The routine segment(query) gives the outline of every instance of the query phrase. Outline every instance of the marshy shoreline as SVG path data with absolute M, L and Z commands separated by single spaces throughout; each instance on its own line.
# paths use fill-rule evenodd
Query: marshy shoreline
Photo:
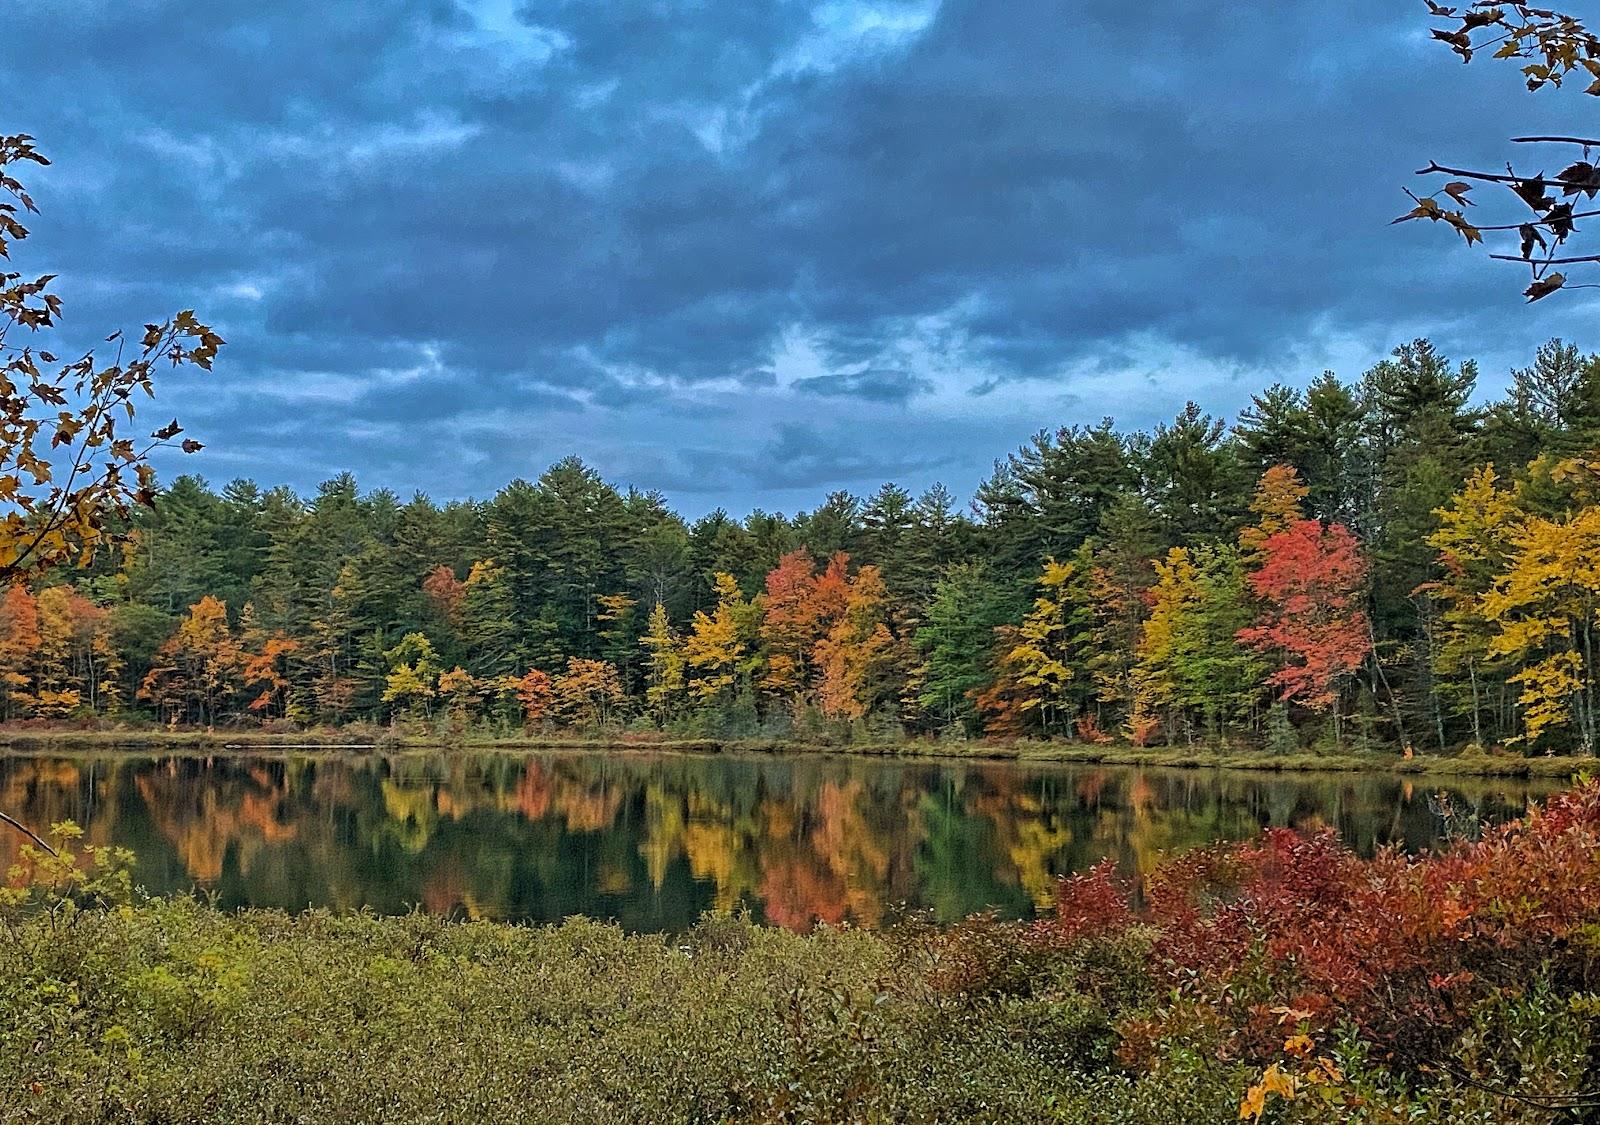
M 289 732 L 252 730 L 37 727 L 0 727 L 0 752 L 32 754 L 86 750 L 138 753 L 207 753 L 466 751 L 570 751 L 873 757 L 911 760 L 1080 764 L 1175 769 L 1214 769 L 1288 773 L 1365 773 L 1413 776 L 1567 779 L 1600 772 L 1600 757 L 1572 755 L 1525 756 L 1466 751 L 1453 754 L 1401 754 L 1367 751 L 1274 753 L 1266 750 L 1208 746 L 1144 747 L 1118 743 L 1098 745 L 1077 742 L 902 739 L 875 741 L 814 741 L 801 739 L 641 736 L 637 731 L 582 735 L 496 735 L 470 731 L 453 736 L 376 727 L 331 728 Z

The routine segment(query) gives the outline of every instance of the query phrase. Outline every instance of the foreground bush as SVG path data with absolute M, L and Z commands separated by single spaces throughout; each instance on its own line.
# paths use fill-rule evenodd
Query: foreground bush
M 250 912 L 234 915 L 175 900 L 90 918 L 69 929 L 29 923 L 0 952 L 0 1103 L 26 1121 L 635 1121 L 1038 1120 L 1075 1093 L 1074 1064 L 1104 1063 L 1109 1042 L 1104 1022 L 1089 1006 L 1019 996 L 986 998 L 978 1005 L 930 986 L 923 947 L 848 931 L 799 936 L 728 920 L 711 921 L 679 939 L 625 936 L 613 927 L 578 920 L 546 928 L 448 923 L 422 916 L 390 919 Z
M 1600 1085 L 1593 1079 L 1600 956 L 1600 784 L 1586 782 L 1517 820 L 1433 856 L 1408 857 L 1392 850 L 1362 861 L 1327 831 L 1306 835 L 1274 828 L 1256 842 L 1201 849 L 1169 860 L 1134 893 L 1106 866 L 1064 881 L 1056 918 L 1036 926 L 1032 940 L 1049 948 L 1076 949 L 1140 932 L 1150 936 L 1147 984 L 1166 998 L 1161 1005 L 1120 1022 L 1121 1056 L 1131 1062 L 1155 1062 L 1181 1048 L 1268 1063 L 1271 1084 L 1289 1101 L 1309 1084 L 1327 1103 L 1370 1111 L 1369 1099 L 1349 1089 L 1337 1061 L 1316 1053 L 1319 1043 L 1343 1042 L 1350 1061 L 1381 1061 L 1402 1087 L 1444 1078 L 1443 1086 L 1492 1096 L 1505 1115 L 1515 1106 L 1564 1119 L 1568 1111 L 1600 1112 Z M 1277 1082 L 1297 1070 L 1305 1082 Z
M 1593 1119 L 1599 998 L 1591 993 L 1600 917 L 1600 789 L 1588 784 L 1520 823 L 1434 858 L 1357 860 L 1330 837 L 1271 833 L 1255 843 L 1181 855 L 1135 892 L 1104 869 L 1066 883 L 1059 916 L 1030 926 L 977 919 L 946 929 L 910 925 L 882 934 L 827 929 L 805 937 L 717 917 L 678 937 L 627 936 L 611 926 L 579 920 L 541 928 L 362 915 L 226 913 L 187 900 L 123 904 L 117 854 L 41 856 L 0 908 L 0 1121 L 1076 1122 L 1331 1121 L 1565 1122 Z

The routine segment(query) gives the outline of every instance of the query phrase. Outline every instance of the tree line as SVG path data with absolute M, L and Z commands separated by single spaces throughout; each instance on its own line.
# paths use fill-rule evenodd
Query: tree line
M 1229 423 L 1191 402 L 1170 422 L 1132 433 L 1107 420 L 1040 433 L 1001 461 L 965 507 L 940 485 L 917 496 L 891 483 L 864 499 L 836 491 L 810 512 L 682 519 L 655 492 L 617 489 L 576 458 L 482 500 L 446 503 L 361 489 L 348 473 L 323 483 L 311 498 L 238 480 L 217 492 L 196 476 L 179 477 L 133 517 L 126 546 L 7 590 L 0 604 L 0 714 L 10 720 L 144 715 L 172 724 L 395 722 L 496 727 L 656 728 L 682 733 L 833 738 L 926 735 L 1127 739 L 1143 744 L 1236 740 L 1284 750 L 1320 742 L 1438 749 L 1467 744 L 1560 750 L 1593 748 L 1598 727 L 1595 620 L 1600 578 L 1600 359 L 1556 339 L 1541 347 L 1497 402 L 1476 402 L 1477 369 L 1414 340 L 1351 383 L 1326 372 L 1303 389 L 1273 385 Z

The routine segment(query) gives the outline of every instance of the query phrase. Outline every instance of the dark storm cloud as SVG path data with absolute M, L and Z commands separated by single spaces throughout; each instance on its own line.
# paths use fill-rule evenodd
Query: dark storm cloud
M 1507 135 L 1559 122 L 1560 99 L 1520 96 L 1515 71 L 1461 66 L 1424 36 L 1421 6 L 1030 0 L 789 0 L 440 0 L 206 5 L 203 16 L 174 0 L 78 1 L 8 12 L 11 128 L 34 132 L 57 165 L 33 178 L 44 209 L 27 258 L 63 274 L 71 325 L 86 333 L 193 304 L 231 340 L 217 378 L 176 383 L 177 402 L 211 446 L 206 471 L 309 484 L 346 466 L 398 491 L 483 492 L 528 469 L 528 458 L 580 452 L 606 473 L 744 508 L 775 490 L 944 471 L 963 485 L 1032 429 L 1116 412 L 1138 425 L 1207 393 L 1227 412 L 1262 378 L 1307 379 L 1333 358 L 1371 359 L 1417 330 L 1497 361 L 1527 352 L 1577 306 L 1520 307 L 1513 282 L 1431 230 L 1389 227 L 1410 170 L 1430 157 L 1493 164 Z M 1141 392 L 1109 403 L 1094 388 L 1113 374 Z
M 660 466 L 670 487 L 684 488 L 709 477 L 711 482 L 731 490 L 752 479 L 760 479 L 765 490 L 799 492 L 806 507 L 820 502 L 825 492 L 844 483 L 859 485 L 941 469 L 951 463 L 948 455 L 917 453 L 894 455 L 870 444 L 853 440 L 857 435 L 805 423 L 781 423 L 769 437 L 754 439 L 748 449 L 692 449 L 680 462 L 681 479 L 666 465 Z
M 861 372 L 832 374 L 801 379 L 792 384 L 794 390 L 801 393 L 833 397 L 858 397 L 869 401 L 903 403 L 916 394 L 931 388 L 930 382 L 903 371 L 869 370 Z

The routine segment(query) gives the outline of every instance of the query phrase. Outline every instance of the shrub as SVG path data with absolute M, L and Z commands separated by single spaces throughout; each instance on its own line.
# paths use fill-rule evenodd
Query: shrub
M 1408 857 L 1391 850 L 1364 862 L 1326 831 L 1304 835 L 1271 829 L 1257 841 L 1198 850 L 1170 859 L 1143 883 L 1140 905 L 1104 866 L 1064 882 L 1056 917 L 1037 926 L 1035 941 L 1054 942 L 1146 925 L 1154 931 L 1149 968 L 1154 984 L 1175 997 L 1164 1013 L 1129 1027 L 1129 1038 L 1159 1049 L 1169 1034 L 1214 1033 L 1223 1052 L 1270 1061 L 1282 1040 L 1281 1013 L 1302 1012 L 1308 1029 L 1325 1033 L 1348 1024 L 1369 1043 L 1420 1068 L 1446 1055 L 1485 1003 L 1522 992 L 1539 980 L 1565 993 L 1583 990 L 1594 979 L 1600 945 L 1600 785 L 1588 781 L 1517 822 L 1485 830 L 1480 840 L 1460 840 L 1436 856 Z

